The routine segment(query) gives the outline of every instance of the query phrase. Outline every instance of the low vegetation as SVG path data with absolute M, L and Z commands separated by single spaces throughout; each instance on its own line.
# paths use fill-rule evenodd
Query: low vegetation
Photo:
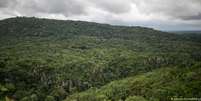
M 201 46 L 200 40 L 197 36 L 196 42 L 191 35 L 189 38 L 187 34 L 174 34 L 163 32 L 148 28 L 138 27 L 110 26 L 111 25 L 77 21 L 64 21 L 47 19 L 29 18 L 20 17 L 16 18 L 12 18 L 0 21 L 0 79 L 0 100 L 33 101 L 60 101 L 64 100 L 69 101 L 122 101 L 169 101 L 171 97 L 179 96 L 188 97 L 197 97 L 201 96 L 200 80 Z

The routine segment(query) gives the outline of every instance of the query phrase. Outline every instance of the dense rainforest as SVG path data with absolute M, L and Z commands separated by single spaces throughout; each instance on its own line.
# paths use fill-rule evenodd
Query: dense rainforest
M 174 98 L 201 98 L 201 34 L 177 34 L 159 31 L 154 29 L 137 26 L 125 27 L 127 26 L 116 26 L 105 24 L 101 24 L 89 22 L 77 21 L 45 19 L 21 17 L 16 17 L 3 20 L 0 21 L 0 101 L 170 101 Z

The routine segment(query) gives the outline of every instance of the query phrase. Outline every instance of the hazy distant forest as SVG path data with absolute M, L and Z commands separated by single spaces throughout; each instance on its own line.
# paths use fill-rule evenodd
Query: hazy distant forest
M 54 20 L 20 17 L 4 19 L 0 21 L 0 101 L 170 101 L 174 98 L 201 98 L 201 33 L 182 33 L 164 32 L 148 28 L 136 26 L 132 27 L 118 26 L 114 26 L 106 24 L 100 24 L 91 22 Z

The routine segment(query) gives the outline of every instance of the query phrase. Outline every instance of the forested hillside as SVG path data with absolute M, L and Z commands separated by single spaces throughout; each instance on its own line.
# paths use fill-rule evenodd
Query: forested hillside
M 191 34 L 189 36 L 186 34 L 174 34 L 158 31 L 153 29 L 136 26 L 137 27 L 114 26 L 106 24 L 101 24 L 89 22 L 75 21 L 69 21 L 33 18 L 18 17 L 2 20 L 0 22 L 0 101 L 13 101 L 72 101 L 170 101 L 172 97 L 201 97 L 200 89 L 201 91 L 201 69 L 201 37 L 196 37 Z

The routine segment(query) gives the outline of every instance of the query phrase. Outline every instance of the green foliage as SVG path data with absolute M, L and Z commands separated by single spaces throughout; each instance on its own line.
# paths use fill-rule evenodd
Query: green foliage
M 129 97 L 124 101 L 148 101 L 142 97 L 134 96 L 130 97 Z
M 182 95 L 191 96 L 191 94 L 200 95 L 198 91 L 200 83 L 197 72 L 190 69 L 200 67 L 194 64 L 201 62 L 201 48 L 200 37 L 191 35 L 180 35 L 163 32 L 148 28 L 138 27 L 132 27 L 114 26 L 87 22 L 75 21 L 63 21 L 43 19 L 18 17 L 0 21 L 0 79 L 0 99 L 4 99 L 6 95 L 18 101 L 24 100 L 35 101 L 60 101 L 72 95 L 76 95 L 77 98 L 82 101 L 96 101 L 125 100 L 130 96 L 128 99 L 136 99 L 143 97 L 145 99 L 150 100 L 152 97 L 154 101 L 157 99 L 165 98 L 169 95 L 179 96 Z M 182 82 L 171 82 L 176 83 L 173 87 L 169 84 L 159 86 L 160 84 L 168 82 L 177 77 L 175 72 L 166 72 L 166 69 L 160 73 L 155 73 L 157 77 L 151 76 L 149 80 L 146 73 L 159 69 L 165 67 L 178 67 L 177 71 L 185 74 L 177 75 Z M 133 77 L 138 81 L 135 86 L 130 85 L 134 82 L 128 82 L 126 78 Z M 102 92 L 92 97 L 91 95 L 97 93 L 96 90 Z M 134 89 L 138 91 L 131 94 L 131 89 Z M 156 88 L 150 91 L 151 85 Z M 146 75 L 134 77 L 141 74 Z M 121 79 L 126 79 L 122 81 L 118 81 Z M 192 39 L 196 37 L 196 41 Z M 159 75 L 165 76 L 161 78 Z M 78 94 L 83 91 L 85 93 Z M 190 71 L 185 73 L 184 73 L 184 71 Z M 96 89 L 101 88 L 100 91 Z M 105 86 L 106 84 L 111 86 Z
M 201 67 L 200 63 L 198 63 L 193 66 L 188 68 L 179 67 L 163 68 L 146 73 L 131 77 L 123 79 L 124 80 L 117 80 L 110 83 L 98 89 L 90 89 L 84 92 L 74 94 L 66 98 L 66 101 L 72 101 L 82 99 L 82 101 L 98 101 L 100 95 L 105 97 L 106 100 L 119 101 L 119 100 L 134 101 L 170 101 L 171 97 L 186 97 L 188 98 L 197 97 L 201 96 L 199 92 L 201 88 L 198 86 L 201 84 L 200 69 L 201 71 L 200 65 Z M 188 79 L 191 78 L 190 80 Z
M 45 101 L 56 101 L 54 97 L 52 96 L 47 96 L 45 99 Z

